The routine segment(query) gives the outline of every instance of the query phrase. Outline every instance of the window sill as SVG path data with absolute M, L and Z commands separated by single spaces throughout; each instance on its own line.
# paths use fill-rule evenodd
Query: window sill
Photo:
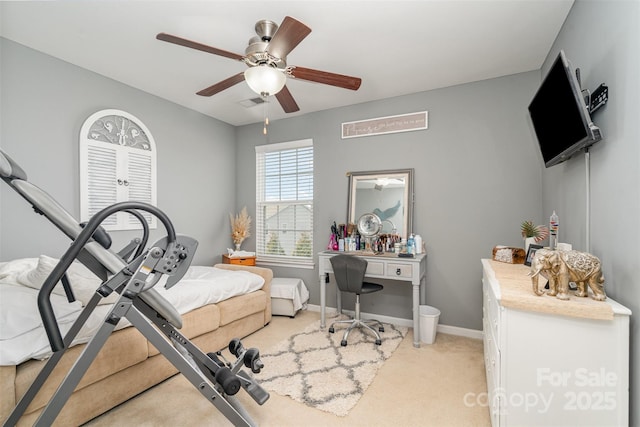
M 257 257 L 256 260 L 256 265 L 264 267 L 283 267 L 305 269 L 314 269 L 316 264 L 312 261 L 314 260 L 304 261 L 280 260 L 268 259 Z

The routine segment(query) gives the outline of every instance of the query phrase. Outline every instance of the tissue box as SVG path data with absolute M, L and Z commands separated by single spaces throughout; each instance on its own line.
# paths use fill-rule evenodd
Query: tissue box
M 493 249 L 493 260 L 501 262 L 509 263 L 514 264 L 524 264 L 526 256 L 525 252 L 523 248 L 518 248 L 506 246 L 495 246 Z

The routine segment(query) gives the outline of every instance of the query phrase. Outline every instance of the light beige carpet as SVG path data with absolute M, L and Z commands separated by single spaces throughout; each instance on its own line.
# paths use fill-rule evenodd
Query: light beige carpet
M 411 329 L 379 370 L 372 383 L 351 411 L 343 417 L 313 408 L 273 392 L 270 398 L 262 407 L 258 405 L 242 390 L 237 395 L 257 424 L 263 427 L 314 426 L 395 426 L 435 426 L 440 427 L 469 426 L 490 426 L 489 410 L 486 406 L 486 385 L 484 369 L 482 341 L 439 333 L 434 344 L 414 348 Z M 192 427 L 205 425 L 226 426 L 231 425 L 184 377 L 177 375 L 124 404 L 97 418 L 88 424 L 93 427 L 116 426 L 141 426 L 145 427 L 168 426 Z M 294 319 L 276 316 L 268 326 L 244 339 L 244 346 L 266 350 L 319 319 L 319 312 L 302 311 Z M 333 378 L 327 377 L 326 382 L 332 382 Z
M 260 382 L 265 389 L 290 397 L 309 406 L 344 417 L 356 404 L 373 380 L 378 370 L 398 346 L 407 333 L 408 328 L 386 324 L 381 334 L 382 344 L 376 346 L 374 335 L 360 328 L 355 328 L 349 333 L 347 346 L 340 346 L 346 326 L 336 326 L 336 333 L 327 333 L 327 329 L 320 329 L 320 321 L 315 321 L 304 330 L 293 335 L 267 351 L 262 357 L 265 367 L 259 376 Z

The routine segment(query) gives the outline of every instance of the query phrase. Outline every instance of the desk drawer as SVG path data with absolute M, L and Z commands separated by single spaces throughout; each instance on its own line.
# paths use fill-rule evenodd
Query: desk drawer
M 405 263 L 391 263 L 391 262 L 387 264 L 387 269 L 386 276 L 390 278 L 413 278 L 413 265 Z
M 375 275 L 380 276 L 384 275 L 384 263 L 380 262 L 373 261 L 369 261 L 367 267 L 366 274 L 371 275 Z
M 330 258 L 325 258 L 323 262 L 324 264 L 324 271 L 328 273 L 333 273 L 332 265 L 330 261 Z
M 384 263 L 380 262 L 372 261 L 368 261 L 367 269 L 365 274 L 369 275 L 384 276 Z M 331 264 L 330 259 L 324 259 L 324 271 L 328 273 L 333 273 L 333 269 Z
M 384 263 L 380 262 L 373 261 L 369 261 L 367 265 L 367 270 L 366 274 L 374 276 L 384 276 Z M 328 258 L 324 260 L 324 271 L 328 273 L 333 273 L 333 268 L 331 265 L 331 260 Z

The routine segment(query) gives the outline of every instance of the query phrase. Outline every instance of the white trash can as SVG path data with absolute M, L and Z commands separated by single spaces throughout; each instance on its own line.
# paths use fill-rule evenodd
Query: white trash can
M 420 341 L 426 344 L 431 344 L 435 341 L 440 312 L 437 308 L 425 305 L 419 305 L 420 325 Z

